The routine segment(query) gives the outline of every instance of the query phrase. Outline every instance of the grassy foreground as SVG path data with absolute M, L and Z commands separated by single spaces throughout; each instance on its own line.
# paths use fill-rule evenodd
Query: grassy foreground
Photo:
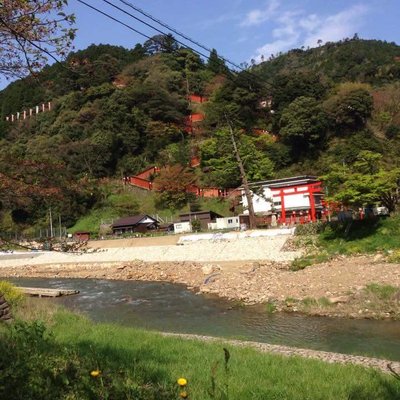
M 222 344 L 201 342 L 161 336 L 155 333 L 112 325 L 96 324 L 80 316 L 61 310 L 46 316 L 51 335 L 42 331 L 43 327 L 38 322 L 17 324 L 17 328 L 1 328 L 0 333 L 0 398 L 20 399 L 25 385 L 29 391 L 29 399 L 152 399 L 156 400 L 181 398 L 175 381 L 182 376 L 189 381 L 185 391 L 189 399 L 261 399 L 295 399 L 333 399 L 400 399 L 400 382 L 390 376 L 356 366 L 335 365 L 296 357 L 289 358 L 259 353 L 252 349 L 238 348 L 226 346 L 230 356 L 228 363 Z M 90 376 L 92 371 L 101 371 L 98 376 Z M 13 397 L 17 386 L 21 392 Z

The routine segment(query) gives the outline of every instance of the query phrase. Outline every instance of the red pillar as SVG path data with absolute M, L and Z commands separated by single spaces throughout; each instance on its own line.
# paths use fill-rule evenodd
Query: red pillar
M 280 191 L 281 205 L 281 223 L 286 223 L 286 212 L 285 208 L 284 195 L 283 190 Z
M 309 187 L 309 195 L 310 201 L 311 215 L 311 219 L 313 222 L 316 221 L 316 215 L 315 204 L 315 200 L 313 194 L 314 193 L 311 187 Z

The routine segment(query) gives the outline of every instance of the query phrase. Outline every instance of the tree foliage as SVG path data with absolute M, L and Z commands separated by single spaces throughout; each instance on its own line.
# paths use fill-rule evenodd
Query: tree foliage
M 337 94 L 330 97 L 324 104 L 324 108 L 334 124 L 336 130 L 359 130 L 365 127 L 367 120 L 371 115 L 373 107 L 373 100 L 367 85 L 350 84 L 342 85 L 339 88 Z
M 67 0 L 4 0 L 0 6 L 0 75 L 11 77 L 20 76 L 39 71 L 45 64 L 49 58 L 65 57 L 71 47 L 76 31 L 71 27 L 74 21 L 74 16 L 65 14 L 64 10 L 67 4 Z
M 224 188 L 231 188 L 239 186 L 241 183 L 240 173 L 237 161 L 233 152 L 233 148 L 229 134 L 226 129 L 222 129 L 214 133 L 213 137 L 203 142 L 200 150 L 203 169 L 207 171 L 203 178 L 204 184 Z M 256 181 L 266 179 L 272 176 L 274 167 L 273 164 L 265 154 L 257 148 L 257 140 L 253 137 L 236 132 L 239 153 L 241 157 L 249 180 Z
M 315 145 L 322 141 L 326 133 L 328 125 L 326 116 L 316 99 L 309 97 L 301 96 L 295 100 L 283 111 L 280 123 L 281 128 L 280 133 L 284 141 L 289 143 L 298 151 L 303 151 L 311 146 Z
M 330 172 L 322 178 L 329 191 L 329 195 L 332 200 L 348 205 L 359 207 L 369 206 L 378 204 L 386 206 L 390 211 L 394 211 L 399 199 L 400 172 L 400 168 L 396 168 L 386 169 L 382 163 L 382 155 L 368 151 L 361 151 L 358 155 L 356 161 L 351 165 L 342 165 L 338 164 L 332 165 Z
M 157 202 L 160 208 L 165 209 L 178 209 L 194 200 L 194 194 L 186 190 L 196 183 L 196 176 L 188 169 L 179 165 L 174 165 L 162 169 L 160 173 L 154 181 L 154 188 L 158 191 L 157 198 Z

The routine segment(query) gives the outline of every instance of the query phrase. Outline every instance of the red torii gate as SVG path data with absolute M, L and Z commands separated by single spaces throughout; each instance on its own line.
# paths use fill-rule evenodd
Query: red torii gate
M 310 213 L 311 221 L 316 221 L 316 208 L 314 195 L 318 193 L 318 194 L 322 194 L 323 191 L 322 186 L 322 182 L 318 181 L 319 182 L 308 183 L 297 185 L 290 186 L 279 188 L 273 188 L 273 197 L 280 197 L 281 205 L 281 214 L 280 223 L 286 223 L 285 195 L 286 196 L 302 194 L 308 194 L 309 198 L 310 206 Z

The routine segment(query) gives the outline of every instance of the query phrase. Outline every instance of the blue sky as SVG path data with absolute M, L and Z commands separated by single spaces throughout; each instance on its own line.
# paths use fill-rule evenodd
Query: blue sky
M 266 58 L 280 51 L 284 52 L 293 48 L 304 46 L 316 47 L 319 39 L 323 41 L 336 41 L 346 37 L 352 37 L 356 31 L 361 38 L 370 39 L 379 39 L 400 44 L 400 32 L 398 28 L 400 13 L 400 0 L 371 0 L 367 1 L 335 0 L 159 0 L 129 0 L 131 3 L 209 47 L 214 47 L 221 54 L 237 63 L 248 61 L 253 58 L 259 60 L 262 54 Z M 82 49 L 93 43 L 107 43 L 131 47 L 138 42 L 143 42 L 145 39 L 81 4 L 76 0 L 69 0 L 69 9 L 76 14 L 78 31 L 75 45 L 77 49 Z M 86 2 L 111 14 L 150 36 L 156 32 L 114 9 L 101 0 L 85 0 Z M 118 0 L 110 0 L 115 4 L 128 9 Z
M 400 32 L 398 28 L 400 13 L 400 0 L 235 0 L 126 0 L 208 47 L 217 49 L 218 53 L 238 64 L 255 59 L 259 62 L 263 54 L 266 60 L 270 55 L 305 46 L 315 47 L 320 38 L 323 42 L 336 41 L 346 37 L 351 37 L 356 33 L 363 39 L 379 39 L 400 44 Z M 110 20 L 75 0 L 69 0 L 68 11 L 76 15 L 77 36 L 75 42 L 75 50 L 86 48 L 90 44 L 106 43 L 132 48 L 137 42 L 144 42 L 145 38 Z M 108 13 L 150 36 L 158 33 L 115 9 L 101 0 L 84 0 L 88 3 Z M 107 0 L 123 8 L 140 17 L 136 12 L 123 5 L 121 0 Z M 10 82 L 0 77 L 0 90 Z

